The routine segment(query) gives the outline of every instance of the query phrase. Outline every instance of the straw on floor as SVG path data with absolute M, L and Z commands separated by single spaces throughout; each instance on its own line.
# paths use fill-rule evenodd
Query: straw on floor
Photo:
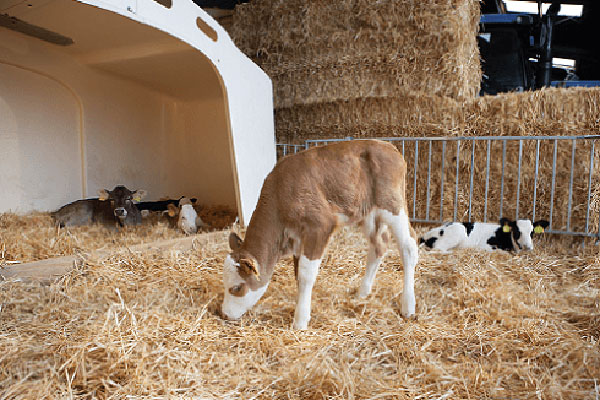
M 366 300 L 353 299 L 363 272 L 366 243 L 358 231 L 347 228 L 337 233 L 331 242 L 313 293 L 313 315 L 308 332 L 290 330 L 294 307 L 295 285 L 291 260 L 282 260 L 262 301 L 238 322 L 225 322 L 216 313 L 222 297 L 221 268 L 226 255 L 228 230 L 199 234 L 194 251 L 168 256 L 153 254 L 123 253 L 100 259 L 88 258 L 84 266 L 50 286 L 11 282 L 0 282 L 0 397 L 15 399 L 50 398 L 267 398 L 296 399 L 442 398 L 597 399 L 600 371 L 600 259 L 594 245 L 581 249 L 577 240 L 541 238 L 535 251 L 528 253 L 461 251 L 445 255 L 421 251 L 416 274 L 417 319 L 404 320 L 399 314 L 403 273 L 398 250 L 390 251 L 379 272 L 372 295 Z M 17 218 L 0 231 L 23 228 Z M 130 242 L 141 240 L 131 232 Z

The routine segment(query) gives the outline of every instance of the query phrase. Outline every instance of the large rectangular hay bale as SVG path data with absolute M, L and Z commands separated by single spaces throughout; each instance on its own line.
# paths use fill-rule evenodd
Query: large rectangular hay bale
M 371 97 L 314 104 L 302 104 L 276 110 L 275 119 L 278 142 L 287 143 L 299 143 L 307 139 L 319 139 L 347 137 L 362 138 L 366 137 L 437 136 L 456 135 L 462 133 L 463 121 L 463 113 L 459 103 L 451 98 L 406 91 L 393 97 Z
M 479 2 L 475 0 L 382 1 L 358 0 L 329 1 L 307 0 L 256 0 L 251 3 L 236 7 L 231 34 L 237 45 L 262 68 L 274 80 L 275 108 L 289 107 L 295 104 L 306 104 L 354 99 L 369 96 L 393 96 L 398 90 L 416 90 L 461 99 L 474 97 L 479 91 L 481 74 L 476 36 L 479 18 Z

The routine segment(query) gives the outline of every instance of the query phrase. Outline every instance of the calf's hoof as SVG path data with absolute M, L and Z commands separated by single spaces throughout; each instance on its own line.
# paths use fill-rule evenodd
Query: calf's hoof
M 308 326 L 309 320 L 310 322 L 310 317 L 306 318 L 296 317 L 294 319 L 293 325 L 293 329 L 296 330 L 306 330 Z
M 300 322 L 294 321 L 293 325 L 293 329 L 296 330 L 307 330 L 308 322 Z
M 414 296 L 403 296 L 402 303 L 402 315 L 406 318 L 410 318 L 411 316 L 415 315 L 415 300 Z
M 361 288 L 356 292 L 355 297 L 360 300 L 366 299 L 369 296 L 371 291 Z

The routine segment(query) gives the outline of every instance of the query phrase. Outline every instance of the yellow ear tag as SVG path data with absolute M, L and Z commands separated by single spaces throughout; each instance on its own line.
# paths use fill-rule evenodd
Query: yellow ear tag
M 534 232 L 538 234 L 539 234 L 544 232 L 544 228 L 541 226 L 537 226 L 534 228 Z
M 508 233 L 511 231 L 511 227 L 508 225 L 504 225 L 503 228 L 503 232 Z
M 168 216 L 170 217 L 174 217 L 175 215 L 175 211 L 171 209 L 169 209 L 168 212 Z
M 139 196 L 137 196 L 133 198 L 134 201 L 139 202 L 141 201 L 141 197 Z

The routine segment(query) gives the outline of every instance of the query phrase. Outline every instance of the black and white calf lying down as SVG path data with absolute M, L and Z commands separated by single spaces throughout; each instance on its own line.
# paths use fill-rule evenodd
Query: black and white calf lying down
M 462 223 L 458 222 L 448 223 L 440 227 L 435 228 L 429 231 L 419 239 L 420 244 L 424 244 L 428 248 L 443 251 L 459 248 L 475 248 L 487 250 L 493 250 L 498 249 L 508 251 L 517 251 L 522 249 L 533 250 L 533 244 L 532 240 L 534 233 L 542 233 L 549 224 L 545 219 L 533 223 L 529 220 L 522 220 L 512 221 L 502 217 L 499 223 L 488 223 L 474 222 Z

